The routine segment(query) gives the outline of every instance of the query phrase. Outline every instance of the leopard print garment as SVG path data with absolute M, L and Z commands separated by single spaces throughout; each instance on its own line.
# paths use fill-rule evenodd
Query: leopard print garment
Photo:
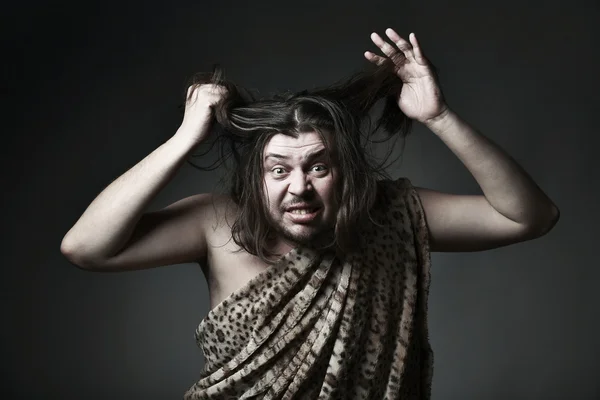
M 199 381 L 185 393 L 185 399 L 430 399 L 433 368 L 433 353 L 429 342 L 427 320 L 427 303 L 430 280 L 430 260 L 426 222 L 418 195 L 408 179 L 402 178 L 395 181 L 379 181 L 377 202 L 372 215 L 377 223 L 364 227 L 359 251 L 344 260 L 306 248 L 294 248 L 278 263 L 267 268 L 211 310 L 196 329 L 196 340 L 206 359 Z

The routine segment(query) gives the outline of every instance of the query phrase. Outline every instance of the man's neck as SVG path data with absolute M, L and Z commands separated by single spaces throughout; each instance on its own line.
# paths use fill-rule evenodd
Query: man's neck
M 332 244 L 334 235 L 334 231 L 328 231 L 317 238 L 312 242 L 303 244 L 297 243 L 289 240 L 282 237 L 271 237 L 269 241 L 269 248 L 272 253 L 282 256 L 286 254 L 293 249 L 302 246 L 310 247 L 316 249 L 328 247 Z
M 270 252 L 279 256 L 282 256 L 290 252 L 290 251 L 298 246 L 297 244 L 280 238 L 278 239 L 273 239 L 270 241 L 269 248 Z

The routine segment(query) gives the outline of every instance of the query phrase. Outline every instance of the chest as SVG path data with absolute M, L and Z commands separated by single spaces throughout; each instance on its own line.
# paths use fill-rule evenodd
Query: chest
M 243 287 L 251 280 L 270 266 L 257 257 L 250 254 L 243 250 L 235 243 L 231 237 L 231 232 L 228 228 L 222 228 L 212 233 L 208 239 L 207 254 L 207 262 L 202 269 L 206 279 L 209 291 L 210 305 L 211 310 L 229 296 Z

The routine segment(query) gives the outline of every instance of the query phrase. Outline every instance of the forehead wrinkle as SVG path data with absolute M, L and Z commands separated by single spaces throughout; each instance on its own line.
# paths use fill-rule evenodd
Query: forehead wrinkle
M 324 144 L 319 140 L 317 141 L 312 142 L 305 144 L 296 145 L 290 144 L 291 145 L 279 144 L 274 143 L 276 144 L 271 143 L 271 146 L 277 147 L 290 148 L 300 148 L 318 145 L 320 144 Z
M 290 137 L 286 135 L 277 135 L 271 138 L 264 150 L 264 155 L 263 160 L 265 161 L 270 158 L 281 159 L 297 159 L 304 161 L 315 157 L 315 153 L 324 152 L 326 156 L 329 150 L 322 136 L 315 132 L 308 132 L 296 137 Z
M 326 155 L 327 150 L 324 146 L 318 150 L 310 151 L 306 151 L 301 154 L 296 153 L 291 155 L 280 154 L 273 152 L 268 152 L 265 156 L 265 160 L 270 158 L 283 159 L 288 159 L 299 158 L 303 161 L 309 160 Z M 293 157 L 296 155 L 298 157 Z M 301 146 L 304 147 L 306 146 Z

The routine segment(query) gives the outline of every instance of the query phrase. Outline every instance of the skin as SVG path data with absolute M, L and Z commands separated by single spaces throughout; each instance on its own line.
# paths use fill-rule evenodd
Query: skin
M 317 240 L 333 228 L 338 208 L 335 193 L 338 175 L 337 168 L 329 159 L 325 145 L 317 132 L 312 131 L 299 134 L 297 138 L 281 134 L 274 135 L 265 146 L 263 156 L 265 197 L 268 203 L 269 217 L 278 235 L 275 246 L 280 251 L 286 251 L 299 244 L 309 244 Z M 307 215 L 299 215 L 292 212 L 293 207 L 300 207 L 312 212 Z
M 424 209 L 430 234 L 430 250 L 447 252 L 462 251 L 482 251 L 536 238 L 548 233 L 557 222 L 560 214 L 556 206 L 525 171 L 505 152 L 488 138 L 484 136 L 453 111 L 446 102 L 434 73 L 414 33 L 410 33 L 408 42 L 392 29 L 387 29 L 386 34 L 391 44 L 376 33 L 372 33 L 371 39 L 384 55 L 377 55 L 369 51 L 364 53 L 365 58 L 375 64 L 392 63 L 395 72 L 404 84 L 397 98 L 397 105 L 406 116 L 422 123 L 447 145 L 450 150 L 460 159 L 480 186 L 484 195 L 457 195 L 424 188 L 416 188 Z
M 180 200 L 158 211 L 145 211 L 152 198 L 167 184 L 195 147 L 207 134 L 209 108 L 223 97 L 224 93 L 204 84 L 186 104 L 186 118 L 174 136 L 108 186 L 89 206 L 61 243 L 61 252 L 74 264 L 83 269 L 103 272 L 142 269 L 191 262 L 207 264 L 212 304 L 216 303 L 266 267 L 258 259 L 233 247 L 229 226 L 223 221 L 232 220 L 235 210 L 229 198 L 208 193 L 194 195 Z M 384 55 L 365 52 L 366 59 L 374 63 L 393 63 L 397 75 L 404 83 L 396 102 L 404 114 L 428 127 L 462 162 L 480 186 L 483 195 L 459 195 L 416 187 L 427 220 L 431 251 L 480 251 L 532 239 L 548 233 L 559 219 L 559 210 L 519 165 L 499 147 L 471 126 L 448 106 L 416 36 L 410 33 L 408 42 L 389 28 L 386 32 L 390 43 L 375 33 L 370 37 Z M 280 234 L 278 245 L 284 251 L 295 243 L 315 239 L 332 227 L 337 209 L 334 199 L 337 171 L 333 165 L 326 175 L 318 168 L 314 169 L 302 156 L 324 144 L 311 132 L 295 138 L 275 136 L 267 146 L 267 152 L 274 150 L 289 156 L 283 170 L 271 171 L 265 178 L 265 193 L 269 203 L 269 216 Z M 285 208 L 299 198 L 323 208 L 310 224 L 300 223 L 284 213 Z
M 258 258 L 241 251 L 232 243 L 228 220 L 233 220 L 235 211 L 229 198 L 210 194 L 197 194 L 180 200 L 158 211 L 144 212 L 150 201 L 171 178 L 193 149 L 208 133 L 210 107 L 223 98 L 223 91 L 203 84 L 186 104 L 185 118 L 179 130 L 173 137 L 112 183 L 95 199 L 61 243 L 61 251 L 74 265 L 90 271 L 119 271 L 141 269 L 199 261 L 207 278 L 212 308 L 267 267 Z M 393 63 L 396 73 L 404 84 L 396 102 L 406 116 L 424 124 L 459 158 L 480 186 L 483 195 L 459 195 L 416 187 L 427 220 L 431 252 L 480 251 L 536 238 L 549 232 L 559 218 L 559 210 L 519 165 L 504 151 L 458 116 L 448 105 L 414 33 L 406 40 L 390 29 L 385 31 L 391 44 L 374 32 L 370 37 L 384 55 L 365 52 L 366 60 L 375 63 Z M 316 166 L 318 159 L 309 164 L 304 157 L 310 152 L 324 147 L 320 137 L 309 131 L 296 139 L 281 135 L 274 136 L 265 150 L 289 157 L 281 166 L 269 159 L 264 180 L 265 193 L 269 203 L 269 215 L 279 234 L 274 252 L 283 254 L 299 243 L 315 239 L 332 227 L 338 206 L 335 202 L 336 168 L 330 165 L 327 173 Z M 299 223 L 283 211 L 300 198 L 322 208 L 311 223 Z

